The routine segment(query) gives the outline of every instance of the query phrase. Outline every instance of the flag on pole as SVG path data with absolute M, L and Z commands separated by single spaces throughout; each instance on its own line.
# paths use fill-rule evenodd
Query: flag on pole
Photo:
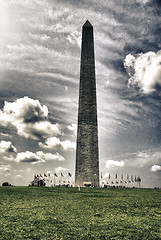
M 137 177 L 137 182 L 141 182 L 141 178 L 139 177 Z
M 115 174 L 115 178 L 117 179 L 117 174 Z
M 138 175 L 137 180 L 138 184 L 139 182 L 139 189 L 141 186 L 140 187 L 141 182 L 141 179 Z
M 109 173 L 109 179 L 110 181 L 110 177 L 111 177 Z
M 123 181 L 123 175 L 122 173 L 121 178 Z
M 132 183 L 134 183 L 133 176 L 134 175 L 131 175 L 131 179 Z
M 101 180 L 103 178 L 102 175 L 102 171 L 101 174 Z

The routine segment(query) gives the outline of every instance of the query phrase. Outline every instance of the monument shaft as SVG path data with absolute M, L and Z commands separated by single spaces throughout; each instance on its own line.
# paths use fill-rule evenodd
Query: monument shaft
M 75 181 L 76 186 L 80 185 L 81 186 L 88 185 L 95 186 L 99 186 L 99 165 L 98 142 L 98 136 L 97 113 L 96 86 L 95 73 L 94 43 L 93 34 L 93 26 L 87 21 L 83 26 L 82 33 L 82 41 L 81 62 L 80 75 L 79 98 L 78 120 L 77 137 L 76 162 Z

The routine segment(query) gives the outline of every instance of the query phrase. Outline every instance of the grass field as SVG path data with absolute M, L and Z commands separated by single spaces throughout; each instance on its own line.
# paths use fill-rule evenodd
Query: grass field
M 43 188 L 21 187 L 0 187 L 0 208 L 1 213 L 0 226 L 0 239 L 16 239 L 45 239 L 105 239 L 147 239 L 161 239 L 161 190 L 157 189 L 100 189 L 82 188 L 79 193 L 77 188 Z

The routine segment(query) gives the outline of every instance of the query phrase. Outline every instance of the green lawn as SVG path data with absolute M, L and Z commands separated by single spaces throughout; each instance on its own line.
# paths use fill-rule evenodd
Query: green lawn
M 21 187 L 0 187 L 0 209 L 1 213 L 0 226 L 0 239 L 18 240 L 19 239 L 72 239 L 70 240 L 79 239 L 141 239 L 139 240 L 148 239 L 161 239 L 161 190 L 155 189 L 102 189 L 82 188 L 79 193 L 77 188 L 43 188 Z

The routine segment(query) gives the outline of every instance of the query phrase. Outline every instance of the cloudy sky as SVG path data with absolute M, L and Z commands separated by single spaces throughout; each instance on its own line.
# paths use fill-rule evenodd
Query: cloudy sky
M 98 111 L 100 171 L 104 177 L 104 181 L 108 181 L 108 172 L 113 178 L 117 172 L 119 180 L 121 174 L 132 176 L 141 176 L 143 187 L 161 187 L 161 55 L 161 17 L 161 2 L 157 0 L 101 0 L 81 1 L 69 0 L 0 0 L 0 130 L 0 184 L 5 181 L 18 185 L 28 185 L 35 174 L 51 172 L 63 173 L 66 177 L 69 170 L 74 176 L 77 119 L 79 86 L 80 63 L 81 29 L 84 22 L 88 19 L 94 27 Z

